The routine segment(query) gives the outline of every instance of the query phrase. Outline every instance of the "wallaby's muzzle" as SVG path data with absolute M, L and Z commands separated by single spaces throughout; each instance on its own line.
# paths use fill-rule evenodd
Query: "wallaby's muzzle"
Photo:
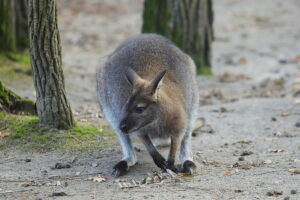
M 128 126 L 122 121 L 120 124 L 119 128 L 122 132 L 127 134 L 129 130 L 128 131 Z

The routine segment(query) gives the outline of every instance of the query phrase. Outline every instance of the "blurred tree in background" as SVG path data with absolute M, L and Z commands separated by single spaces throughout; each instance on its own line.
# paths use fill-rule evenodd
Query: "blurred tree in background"
M 29 42 L 28 36 L 27 13 L 27 0 L 0 0 L 0 51 L 7 52 L 14 52 L 17 50 L 22 50 L 28 48 Z
M 29 47 L 29 42 L 28 23 L 28 8 L 27 10 L 28 4 L 28 0 L 15 0 L 16 2 L 15 6 L 16 20 L 16 42 L 17 48 L 21 50 L 25 49 Z
M 36 103 L 37 112 L 41 123 L 47 125 L 62 129 L 67 129 L 74 126 L 74 121 L 70 105 L 67 99 L 65 89 L 63 72 L 62 67 L 61 48 L 59 32 L 57 22 L 57 9 L 55 0 L 29 0 L 28 8 L 29 28 L 30 51 L 32 70 L 35 86 L 37 96 Z
M 142 33 L 157 33 L 165 36 L 171 40 L 193 58 L 197 66 L 197 72 L 201 74 L 211 74 L 211 44 L 213 40 L 213 15 L 212 0 L 145 0 L 144 5 L 143 20 Z
M 15 1 L 13 0 L 1 0 L 0 3 L 0 51 L 15 51 L 16 49 L 16 42 L 15 19 L 15 11 L 14 13 Z

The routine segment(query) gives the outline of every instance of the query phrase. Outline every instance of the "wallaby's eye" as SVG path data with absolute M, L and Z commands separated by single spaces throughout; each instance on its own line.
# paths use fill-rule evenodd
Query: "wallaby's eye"
M 139 114 L 143 113 L 143 112 L 145 109 L 145 107 L 136 107 L 135 110 L 135 112 Z

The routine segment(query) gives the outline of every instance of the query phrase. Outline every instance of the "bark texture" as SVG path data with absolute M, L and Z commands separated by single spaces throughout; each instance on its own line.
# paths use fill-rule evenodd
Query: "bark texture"
M 56 0 L 29 0 L 29 17 L 29 28 L 30 50 L 31 62 L 34 81 L 36 90 L 37 98 L 36 102 L 37 112 L 41 123 L 63 129 L 68 129 L 74 125 L 74 121 L 70 105 L 67 99 L 65 90 L 61 56 L 61 47 L 58 27 L 57 22 L 57 15 Z
M 204 73 L 211 65 L 211 43 L 213 39 L 213 15 L 212 0 L 163 0 L 165 1 L 157 0 L 145 0 L 144 5 L 143 20 L 142 33 L 157 33 L 165 36 L 171 40 L 194 59 L 199 73 Z
M 0 82 L 0 110 L 1 110 L 12 113 L 18 113 L 22 112 L 28 114 L 36 114 L 35 104 L 33 101 L 26 99 L 23 98 L 16 94 L 12 91 L 5 87 L 1 81 Z
M 16 44 L 18 49 L 22 49 L 21 50 L 29 47 L 29 43 L 28 24 L 28 9 L 27 11 L 28 4 L 28 0 L 17 0 L 15 4 L 16 22 Z
M 0 0 L 0 51 L 15 51 L 16 47 L 16 40 L 15 33 L 16 35 L 15 28 L 15 12 L 14 8 L 15 4 L 15 0 Z

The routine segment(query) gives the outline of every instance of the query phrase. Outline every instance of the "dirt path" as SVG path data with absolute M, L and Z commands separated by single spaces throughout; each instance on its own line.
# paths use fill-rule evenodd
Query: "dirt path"
M 205 118 L 207 124 L 193 140 L 193 147 L 198 170 L 196 177 L 180 177 L 163 183 L 146 185 L 129 189 L 121 189 L 110 175 L 112 166 L 120 159 L 120 149 L 115 147 L 86 152 L 71 151 L 66 153 L 50 152 L 45 154 L 11 151 L 0 154 L 0 199 L 31 199 L 57 199 L 76 200 L 99 199 L 283 199 L 288 196 L 292 199 L 300 199 L 300 175 L 289 172 L 289 169 L 300 168 L 300 124 L 300 75 L 300 33 L 299 18 L 300 1 L 294 0 L 267 0 L 261 1 L 215 0 L 216 21 L 215 26 L 216 39 L 214 43 L 213 70 L 216 76 L 212 77 L 198 77 L 202 106 L 199 111 L 201 117 Z M 94 74 L 97 63 L 102 62 L 106 55 L 123 40 L 133 34 L 138 33 L 141 25 L 142 1 L 124 0 L 113 3 L 115 1 L 104 0 L 99 3 L 95 0 L 75 1 L 60 0 L 59 4 L 61 33 L 63 41 L 64 58 L 68 95 L 78 118 L 94 118 L 98 112 L 95 90 Z M 157 169 L 142 146 L 136 143 L 140 150 L 137 154 L 140 163 L 121 179 L 140 181 L 150 172 Z M 50 169 L 58 162 L 71 162 L 71 168 L 63 169 Z M 108 178 L 105 182 L 100 183 L 86 180 L 99 174 Z M 54 192 L 65 192 L 68 196 L 56 197 L 48 197 Z M 20 191 L 1 195 L 7 190 Z M 30 158 L 32 162 L 25 162 L 25 158 Z M 291 194 L 291 190 L 297 190 L 297 194 Z

